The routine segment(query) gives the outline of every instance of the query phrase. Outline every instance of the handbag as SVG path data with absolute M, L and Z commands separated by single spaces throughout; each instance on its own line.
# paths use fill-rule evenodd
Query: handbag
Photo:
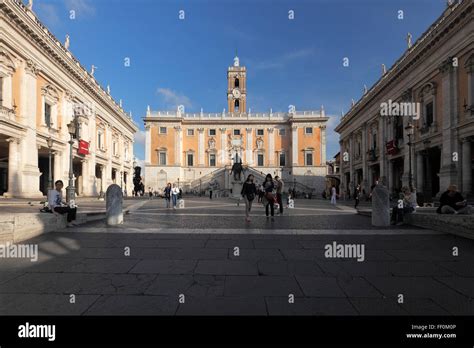
M 265 196 L 268 201 L 274 201 L 275 198 L 272 192 L 267 192 Z

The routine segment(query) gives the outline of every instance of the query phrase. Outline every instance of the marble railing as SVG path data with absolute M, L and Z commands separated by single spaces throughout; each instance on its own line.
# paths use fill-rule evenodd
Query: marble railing
M 16 116 L 14 110 L 7 108 L 3 106 L 0 106 L 0 118 L 15 121 Z

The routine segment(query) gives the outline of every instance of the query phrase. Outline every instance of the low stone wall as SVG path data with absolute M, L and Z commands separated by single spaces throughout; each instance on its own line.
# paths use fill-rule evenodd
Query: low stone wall
M 4 243 L 8 242 L 15 243 L 21 242 L 39 235 L 65 228 L 67 223 L 66 219 L 66 215 L 57 215 L 49 213 L 19 213 L 15 214 L 0 214 L 0 243 Z M 100 212 L 82 212 L 77 214 L 76 218 L 76 222 L 81 224 L 86 222 L 105 218 L 105 212 L 98 211 Z
M 438 231 L 458 235 L 467 238 L 474 239 L 474 215 L 465 215 L 437 214 L 431 211 L 429 212 L 416 212 L 416 213 L 404 215 L 404 222 L 416 226 L 431 229 Z

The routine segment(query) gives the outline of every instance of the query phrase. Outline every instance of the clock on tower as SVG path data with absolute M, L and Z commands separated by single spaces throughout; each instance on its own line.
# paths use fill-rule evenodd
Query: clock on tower
M 227 76 L 228 84 L 227 96 L 228 102 L 228 109 L 230 113 L 246 113 L 246 68 L 240 66 L 240 62 L 237 56 L 234 59 L 234 64 L 228 68 Z

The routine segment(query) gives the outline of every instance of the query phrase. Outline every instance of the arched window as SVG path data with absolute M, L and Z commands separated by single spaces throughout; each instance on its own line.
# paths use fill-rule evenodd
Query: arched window
M 239 87 L 239 79 L 237 78 L 235 78 L 234 87 L 237 88 Z
M 239 111 L 239 100 L 235 100 L 234 107 L 234 111 L 237 112 Z

